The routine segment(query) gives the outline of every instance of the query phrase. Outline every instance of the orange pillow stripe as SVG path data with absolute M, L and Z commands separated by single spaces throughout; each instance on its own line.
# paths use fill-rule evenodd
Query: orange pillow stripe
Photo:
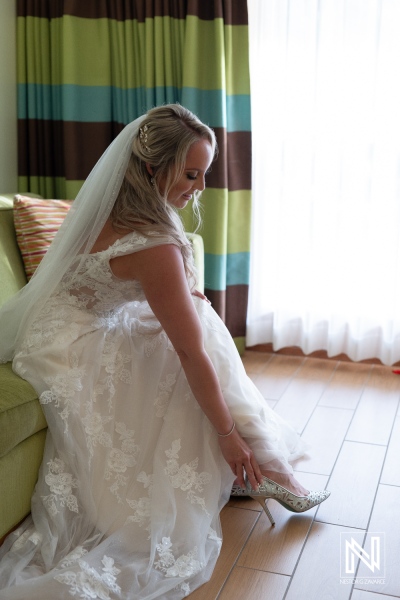
M 29 280 L 40 263 L 47 250 L 71 206 L 72 201 L 54 200 L 45 200 L 19 195 L 14 196 L 14 222 L 17 240 L 18 245 L 21 253 L 27 278 Z

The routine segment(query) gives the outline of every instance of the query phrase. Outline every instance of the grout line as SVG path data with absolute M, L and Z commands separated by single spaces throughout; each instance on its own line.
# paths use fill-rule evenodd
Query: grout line
M 316 403 L 309 416 L 309 417 L 304 425 L 300 435 L 302 436 L 306 428 L 314 414 L 317 408 L 320 406 L 319 403 L 325 391 L 329 385 L 333 377 L 339 366 L 340 362 L 341 361 L 337 361 L 337 364 L 335 365 L 335 369 L 333 369 L 331 375 L 327 381 Z
M 302 361 L 298 366 L 293 372 L 291 376 L 287 378 L 287 384 L 284 389 L 280 395 L 276 400 L 276 404 L 273 409 L 274 411 L 276 406 L 277 405 L 288 388 L 290 384 L 294 379 L 303 366 L 307 359 L 304 357 Z
M 284 577 L 290 578 L 290 575 L 283 573 L 275 571 L 264 570 L 262 569 L 244 566 L 242 565 L 237 565 L 237 567 L 235 568 L 242 569 L 246 569 L 249 571 L 255 571 L 261 573 L 272 574 Z
M 219 597 L 226 585 L 230 576 L 231 576 L 232 572 L 237 565 L 237 563 L 243 552 L 246 545 L 249 540 L 251 535 L 259 520 L 261 515 L 261 513 L 260 512 L 257 518 L 256 518 L 252 528 L 251 529 L 243 544 L 241 549 L 238 553 L 235 560 L 234 560 L 230 569 L 226 576 L 222 585 L 215 598 L 215 600 L 218 600 Z M 254 511 L 257 512 L 259 511 Z
M 315 513 L 312 519 L 308 530 L 301 548 L 298 555 L 296 562 L 292 571 L 288 585 L 286 589 L 283 597 L 282 600 L 285 600 L 286 597 L 292 584 L 293 578 L 297 569 L 298 565 L 300 561 L 305 547 L 307 542 L 310 535 L 311 530 L 315 522 L 316 513 Z

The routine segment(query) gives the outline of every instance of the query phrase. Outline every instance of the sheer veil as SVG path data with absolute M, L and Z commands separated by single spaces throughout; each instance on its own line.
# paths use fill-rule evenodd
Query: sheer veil
M 37 312 L 52 293 L 68 269 L 79 269 L 80 261 L 76 258 L 90 251 L 111 211 L 122 183 L 130 158 L 132 141 L 137 134 L 140 126 L 146 115 L 143 115 L 126 126 L 105 151 L 89 175 L 77 196 L 67 216 L 39 267 L 30 281 L 19 293 L 11 298 L 0 310 L 0 362 L 6 362 L 12 359 L 20 338 Z

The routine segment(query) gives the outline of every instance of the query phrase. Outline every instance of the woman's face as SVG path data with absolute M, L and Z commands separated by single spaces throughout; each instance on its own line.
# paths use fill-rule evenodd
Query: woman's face
M 196 190 L 201 191 L 205 189 L 205 175 L 210 165 L 213 158 L 212 148 L 209 142 L 205 139 L 201 139 L 190 147 L 188 153 L 183 174 L 176 184 L 170 189 L 167 200 L 170 204 L 179 209 L 184 208 L 191 199 L 193 194 Z M 160 192 L 163 193 L 162 185 L 162 181 L 159 181 Z

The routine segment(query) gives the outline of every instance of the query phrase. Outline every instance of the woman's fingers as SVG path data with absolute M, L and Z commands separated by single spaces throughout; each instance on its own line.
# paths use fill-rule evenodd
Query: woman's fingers
M 222 452 L 232 471 L 235 475 L 237 479 L 237 484 L 244 488 L 246 487 L 245 478 L 245 473 L 252 489 L 256 490 L 262 481 L 262 475 L 257 462 L 251 450 L 236 429 L 232 434 L 226 437 L 220 437 L 219 441 Z
M 247 465 L 244 466 L 250 485 L 253 490 L 257 490 L 259 483 L 259 482 L 255 473 L 255 468 L 254 470 L 255 465 L 252 464 L 254 460 L 252 456 L 251 457 Z
M 243 466 L 238 464 L 235 464 L 231 467 L 233 472 L 236 476 L 236 482 L 241 488 L 245 488 L 246 486 L 245 487 L 244 473 Z
M 210 304 L 211 304 L 210 300 L 202 293 L 196 289 L 192 292 L 192 295 L 196 296 L 206 301 Z
M 253 490 L 257 489 L 259 484 L 261 481 L 260 476 L 262 477 L 258 464 L 251 450 L 243 440 L 245 445 L 242 451 L 242 456 L 237 462 L 237 474 L 244 488 L 245 487 L 244 472 L 247 476 L 247 478 Z
M 254 457 L 253 455 L 252 458 L 252 465 L 254 473 L 256 479 L 258 484 L 261 484 L 263 481 L 263 475 L 257 462 Z

